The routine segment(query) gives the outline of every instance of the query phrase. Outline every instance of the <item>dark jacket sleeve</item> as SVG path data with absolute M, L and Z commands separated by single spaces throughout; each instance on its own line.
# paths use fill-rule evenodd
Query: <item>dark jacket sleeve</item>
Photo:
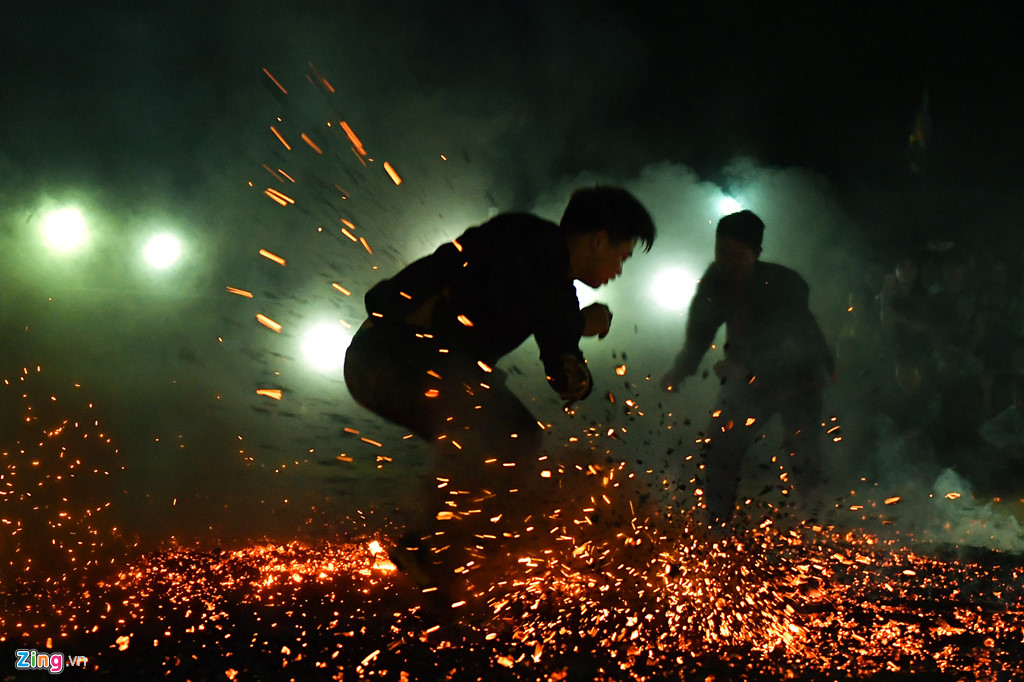
M 711 346 L 718 330 L 725 321 L 725 312 L 722 307 L 719 297 L 714 294 L 707 271 L 699 284 L 690 305 L 686 327 L 684 347 L 676 357 L 672 371 L 681 378 L 689 377 L 696 373 L 702 359 Z
M 514 248 L 495 267 L 491 277 L 493 299 L 503 307 L 506 314 L 515 319 L 534 336 L 550 385 L 560 393 L 574 393 L 581 399 L 590 390 L 590 379 L 579 344 L 584 326 L 584 320 L 572 281 L 564 270 L 563 254 L 554 247 L 547 247 L 534 252 Z
M 792 318 L 783 322 L 798 341 L 798 349 L 794 349 L 794 355 L 802 355 L 804 363 L 812 367 L 816 367 L 830 375 L 834 373 L 835 367 L 833 353 L 821 329 L 810 308 L 809 286 L 802 276 L 791 271 L 789 302 Z
M 592 380 L 579 344 L 584 326 L 584 320 L 573 285 L 569 282 L 556 287 L 546 305 L 539 309 L 534 334 L 549 383 L 555 391 L 582 399 L 588 396 L 592 389 Z
M 830 378 L 835 374 L 835 359 L 831 348 L 821 328 L 810 309 L 807 309 L 809 343 L 819 359 L 822 366 Z

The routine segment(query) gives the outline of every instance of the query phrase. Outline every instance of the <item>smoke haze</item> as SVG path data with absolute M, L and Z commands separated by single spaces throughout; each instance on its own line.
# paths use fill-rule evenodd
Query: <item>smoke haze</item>
M 933 48 L 955 34 L 956 18 L 940 17 L 931 33 L 907 31 L 914 13 L 870 18 L 841 35 L 840 22 L 802 33 L 789 19 L 746 6 L 738 18 L 726 10 L 529 3 L 520 11 L 458 2 L 429 7 L 419 3 L 214 3 L 200 6 L 101 3 L 84 8 L 44 2 L 10 12 L 0 39 L 19 68 L 6 68 L 3 98 L 7 120 L 0 141 L 0 240 L 7 277 L 2 379 L 39 365 L 36 400 L 84 392 L 118 445 L 119 525 L 153 544 L 175 536 L 216 541 L 322 531 L 353 511 L 388 513 L 401 480 L 426 466 L 421 448 L 352 403 L 339 373 L 311 369 L 300 351 L 305 330 L 320 320 L 360 324 L 363 293 L 374 283 L 498 211 L 529 210 L 556 221 L 572 189 L 597 183 L 622 184 L 647 205 L 660 231 L 651 253 L 636 253 L 617 282 L 595 294 L 616 314 L 609 338 L 582 342 L 598 385 L 594 395 L 569 418 L 545 384 L 532 340 L 503 361 L 511 383 L 558 439 L 592 423 L 622 430 L 612 452 L 657 479 L 689 480 L 696 438 L 713 406 L 716 381 L 698 376 L 682 396 L 659 395 L 656 382 L 681 346 L 686 314 L 653 303 L 655 274 L 679 266 L 695 280 L 711 260 L 720 199 L 731 196 L 766 222 L 763 259 L 793 267 L 811 284 L 812 308 L 833 347 L 849 319 L 849 296 L 892 265 L 891 252 L 936 235 L 964 242 L 1008 241 L 1023 201 L 1014 155 L 1020 132 L 997 133 L 1022 112 L 986 87 L 989 64 L 1012 58 L 1015 48 L 989 36 L 993 50 L 962 73 Z M 971 482 L 956 473 L 887 457 L 887 442 L 868 455 L 844 441 L 828 449 L 835 496 L 848 509 L 853 488 L 878 500 L 904 494 L 897 532 L 1020 552 L 1022 535 L 1012 512 L 986 502 L 969 503 Z M 37 223 L 49 208 L 70 204 L 80 207 L 93 234 L 85 252 L 62 260 L 40 248 Z M 930 87 L 936 136 L 926 174 L 909 172 L 905 140 L 925 87 Z M 140 245 L 156 229 L 173 229 L 187 245 L 186 259 L 172 273 L 154 273 L 137 264 Z M 771 436 L 751 456 L 751 495 L 765 484 L 756 462 L 770 453 Z M 838 386 L 830 396 L 829 415 L 847 421 Z M 368 154 L 356 152 L 339 122 L 349 124 Z M 296 202 L 281 207 L 263 192 L 269 186 Z M 279 334 L 257 323 L 257 313 L 283 324 Z M 12 391 L 2 406 L 11 414 L 23 407 Z M 282 389 L 280 402 L 255 393 L 259 389 Z M 402 177 L 399 186 L 382 170 L 386 160 Z M 258 254 L 261 248 L 287 260 L 284 267 Z M 966 48 L 983 40 L 972 33 L 959 39 Z M 880 48 L 850 50 L 872 37 Z M 229 286 L 253 293 L 252 299 L 226 292 Z M 783 49 L 799 36 L 799 55 Z M 737 46 L 757 39 L 751 55 Z M 840 377 L 854 387 L 865 378 Z

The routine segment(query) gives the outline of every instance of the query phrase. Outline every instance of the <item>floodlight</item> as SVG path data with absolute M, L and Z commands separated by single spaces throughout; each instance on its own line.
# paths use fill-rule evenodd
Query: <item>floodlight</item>
M 182 251 L 182 244 L 178 237 L 169 233 L 162 233 L 151 237 L 144 247 L 143 254 L 146 261 L 149 265 L 157 269 L 165 269 L 171 266 L 180 259 Z
M 41 227 L 44 242 L 52 250 L 63 253 L 68 253 L 78 249 L 85 244 L 88 239 L 88 232 L 86 222 L 82 214 L 77 208 L 70 207 L 51 211 L 44 216 Z
M 652 296 L 658 305 L 668 310 L 679 311 L 685 309 L 693 297 L 699 279 L 681 267 L 673 267 L 661 271 L 655 276 L 651 290 Z
M 350 334 L 339 323 L 321 323 L 309 329 L 303 337 L 302 350 L 308 364 L 318 370 L 327 372 L 336 370 L 343 365 L 346 350 L 350 341 Z

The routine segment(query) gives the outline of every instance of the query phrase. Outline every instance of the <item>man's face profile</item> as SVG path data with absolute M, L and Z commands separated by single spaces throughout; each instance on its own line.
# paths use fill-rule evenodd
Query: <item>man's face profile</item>
M 714 262 L 717 269 L 726 280 L 732 282 L 738 282 L 744 280 L 751 272 L 759 254 L 754 251 L 750 246 L 732 237 L 718 237 L 715 244 L 715 257 Z
M 615 243 L 610 241 L 607 231 L 601 229 L 590 237 L 588 243 L 589 248 L 587 261 L 584 270 L 577 279 L 592 288 L 596 288 L 607 283 L 622 273 L 622 265 L 633 253 L 637 240 L 636 238 Z

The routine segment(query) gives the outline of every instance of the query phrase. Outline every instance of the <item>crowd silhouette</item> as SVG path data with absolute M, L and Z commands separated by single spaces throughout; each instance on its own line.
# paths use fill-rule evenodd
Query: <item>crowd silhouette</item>
M 983 494 L 1019 496 L 1024 445 L 1024 282 L 1009 255 L 946 241 L 928 243 L 880 257 L 850 278 L 846 319 L 836 336 L 835 347 L 839 380 L 835 386 L 838 407 L 844 414 L 844 433 L 860 451 L 874 453 L 870 474 L 882 481 L 893 472 L 954 469 Z

